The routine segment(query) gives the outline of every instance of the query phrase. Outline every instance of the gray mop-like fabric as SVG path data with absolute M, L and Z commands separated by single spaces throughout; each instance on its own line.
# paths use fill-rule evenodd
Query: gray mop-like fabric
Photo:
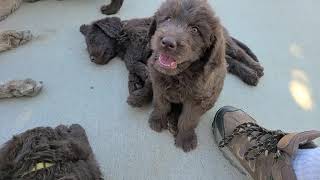
M 42 88 L 42 82 L 38 82 L 31 79 L 26 79 L 24 80 L 12 80 L 0 85 L 0 99 L 4 98 L 21 97 L 25 96 L 32 97 L 38 95 Z

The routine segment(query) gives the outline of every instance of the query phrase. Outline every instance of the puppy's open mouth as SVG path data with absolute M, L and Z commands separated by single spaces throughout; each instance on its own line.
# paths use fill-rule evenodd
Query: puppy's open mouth
M 175 59 L 170 57 L 171 56 L 166 55 L 161 53 L 158 58 L 156 62 L 163 68 L 168 69 L 176 69 L 177 67 L 177 63 Z

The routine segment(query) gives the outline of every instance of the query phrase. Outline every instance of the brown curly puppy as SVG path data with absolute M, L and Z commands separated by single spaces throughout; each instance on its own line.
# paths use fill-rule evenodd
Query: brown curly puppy
M 204 0 L 166 0 L 155 14 L 155 20 L 153 24 L 154 34 L 151 41 L 151 45 L 153 53 L 148 62 L 149 69 L 153 88 L 154 98 L 154 108 L 150 116 L 149 124 L 152 129 L 158 132 L 167 128 L 173 114 L 179 114 L 178 119 L 178 132 L 175 140 L 175 144 L 186 152 L 196 148 L 197 144 L 197 138 L 195 131 L 201 115 L 213 107 L 223 87 L 224 81 L 227 71 L 225 52 L 226 44 L 223 27 L 208 3 Z M 178 109 L 182 113 L 175 113 Z
M 103 180 L 98 164 L 95 159 L 84 129 L 79 125 L 72 125 L 68 127 L 61 125 L 55 128 L 45 127 L 38 127 L 15 136 L 1 147 L 0 152 L 0 180 Z

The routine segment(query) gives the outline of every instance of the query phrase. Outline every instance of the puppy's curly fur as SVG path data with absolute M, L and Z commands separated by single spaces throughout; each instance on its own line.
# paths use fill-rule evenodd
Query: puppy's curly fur
M 223 27 L 208 3 L 203 0 L 166 0 L 161 6 L 155 15 L 153 26 L 154 32 L 151 42 L 151 47 L 153 52 L 148 62 L 148 66 L 150 73 L 154 96 L 154 108 L 149 119 L 149 124 L 152 129 L 158 132 L 167 127 L 172 118 L 171 113 L 176 114 L 177 108 L 181 112 L 176 120 L 178 130 L 175 141 L 176 146 L 181 148 L 186 152 L 196 148 L 197 144 L 197 137 L 195 133 L 196 128 L 201 116 L 213 106 L 222 90 L 227 69 L 225 54 L 226 44 Z
M 152 99 L 152 93 L 151 84 L 144 82 L 148 77 L 148 72 L 146 66 L 147 59 L 151 52 L 149 45 L 150 35 L 148 34 L 154 17 L 138 19 L 134 19 L 122 21 L 116 17 L 108 17 L 96 21 L 88 25 L 81 25 L 80 30 L 85 37 L 88 52 L 92 62 L 99 64 L 106 64 L 113 58 L 117 56 L 123 59 L 129 71 L 129 80 L 128 84 L 129 90 L 129 96 L 127 102 L 133 106 L 138 107 L 150 102 Z M 229 35 L 226 29 L 224 29 L 224 34 L 227 46 L 226 53 L 226 58 L 229 66 L 228 67 L 229 72 L 236 75 L 249 85 L 257 85 L 259 79 L 263 74 L 263 67 L 258 63 L 258 59 L 250 49 L 246 45 Z
M 96 21 L 89 25 L 82 25 L 80 28 L 81 33 L 85 36 L 87 47 L 91 61 L 97 64 L 106 64 L 113 58 L 117 56 L 124 60 L 126 66 L 129 71 L 129 84 L 128 82 L 129 96 L 127 102 L 134 107 L 139 107 L 152 101 L 152 91 L 151 84 L 147 84 L 145 83 L 148 77 L 147 64 L 148 57 L 151 55 L 151 50 L 149 46 L 149 39 L 148 32 L 152 21 L 148 18 L 144 19 L 135 19 L 128 21 L 122 21 L 116 17 L 112 17 L 110 18 L 106 18 Z
M 68 127 L 61 125 L 55 128 L 45 127 L 40 127 L 29 130 L 21 134 L 15 136 L 1 147 L 0 151 L 0 180 L 102 180 L 103 178 L 89 143 L 84 129 L 79 125 L 72 125 Z M 52 164 L 52 166 L 47 168 L 41 169 L 37 171 L 31 171 L 38 163 L 45 163 L 43 162 Z

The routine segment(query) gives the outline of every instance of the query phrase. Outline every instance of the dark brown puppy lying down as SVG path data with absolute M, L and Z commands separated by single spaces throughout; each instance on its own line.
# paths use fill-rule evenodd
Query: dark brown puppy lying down
M 45 127 L 35 128 L 15 136 L 1 147 L 0 152 L 0 180 L 102 180 L 103 178 L 89 143 L 85 130 L 79 125 L 72 125 L 68 127 L 61 125 L 55 128 Z

